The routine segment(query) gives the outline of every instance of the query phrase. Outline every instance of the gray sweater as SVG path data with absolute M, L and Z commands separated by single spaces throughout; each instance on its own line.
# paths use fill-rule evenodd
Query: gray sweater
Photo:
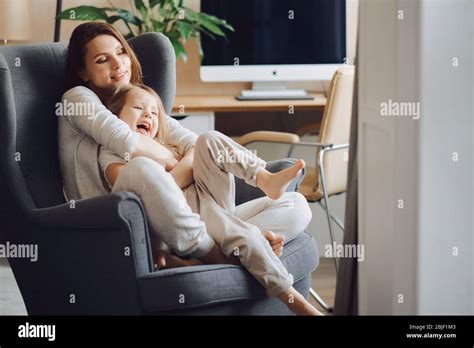
M 128 125 L 113 114 L 105 107 L 96 94 L 86 87 L 79 86 L 69 90 L 62 96 L 62 114 L 58 116 L 58 131 L 60 170 L 63 180 L 63 190 L 66 201 L 88 198 L 108 194 L 110 190 L 98 160 L 101 145 L 106 149 L 126 160 L 130 159 L 138 143 L 140 135 L 132 131 Z M 182 156 L 194 145 L 197 138 L 196 134 L 183 127 L 173 118 L 166 116 L 170 130 L 170 143 L 175 144 Z

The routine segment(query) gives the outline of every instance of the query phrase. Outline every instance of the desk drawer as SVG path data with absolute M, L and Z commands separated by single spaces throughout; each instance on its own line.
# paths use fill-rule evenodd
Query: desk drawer
M 215 120 L 213 111 L 208 113 L 189 113 L 185 115 L 175 114 L 171 116 L 178 120 L 183 127 L 187 128 L 192 131 L 199 135 L 207 131 L 215 129 Z

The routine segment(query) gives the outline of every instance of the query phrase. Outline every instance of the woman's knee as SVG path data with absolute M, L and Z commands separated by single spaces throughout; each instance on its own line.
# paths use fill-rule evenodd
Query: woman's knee
M 308 226 L 312 218 L 312 212 L 308 203 L 305 197 L 301 193 L 297 192 L 288 192 L 287 195 L 291 202 L 291 206 L 293 207 L 293 212 L 292 216 L 293 216 L 292 222 L 293 228 L 295 233 L 302 233 Z

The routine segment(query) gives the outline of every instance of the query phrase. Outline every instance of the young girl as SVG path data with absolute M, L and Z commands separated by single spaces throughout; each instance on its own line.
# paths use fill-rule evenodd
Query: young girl
M 266 289 L 269 296 L 276 296 L 286 304 L 290 310 L 298 314 L 313 315 L 321 314 L 294 289 L 292 275 L 288 273 L 279 258 L 283 245 L 283 239 L 275 236 L 269 231 L 262 231 L 257 227 L 243 221 L 234 215 L 235 188 L 233 175 L 240 177 L 250 184 L 258 187 L 272 199 L 277 199 L 281 197 L 290 183 L 304 166 L 304 162 L 300 159 L 291 167 L 274 174 L 265 170 L 265 162 L 226 136 L 218 132 L 207 132 L 197 138 L 193 166 L 194 183 L 185 188 L 185 196 L 187 201 L 206 223 L 209 233 L 219 245 L 227 257 L 237 257 L 241 263 Z M 144 85 L 125 85 L 118 88 L 107 104 L 108 108 L 128 125 L 134 131 L 156 139 L 163 146 L 160 156 L 160 162 L 164 170 L 171 171 L 182 156 L 174 146 L 168 142 L 169 133 L 161 100 L 154 90 Z M 100 166 L 111 188 L 126 162 L 109 150 L 102 147 L 99 158 Z

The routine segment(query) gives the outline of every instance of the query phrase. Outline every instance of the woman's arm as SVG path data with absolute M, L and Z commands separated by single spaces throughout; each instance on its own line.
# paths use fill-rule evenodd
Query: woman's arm
M 78 86 L 69 90 L 63 95 L 61 111 L 57 111 L 58 117 L 65 117 L 75 130 L 91 137 L 98 143 L 127 161 L 134 157 L 144 156 L 157 161 L 161 159 L 172 158 L 172 154 L 162 145 L 145 135 L 132 131 L 128 125 L 107 109 L 94 92 L 87 88 L 82 86 Z
M 107 109 L 94 92 L 87 88 L 82 86 L 78 86 L 71 89 L 64 93 L 62 100 L 62 108 L 56 110 L 57 115 L 68 121 L 72 128 L 74 130 L 80 134 L 85 134 L 93 139 L 99 144 L 120 156 L 123 160 L 129 160 L 135 149 L 139 140 L 139 133 L 133 132 L 128 125 Z
M 193 173 L 193 168 L 194 146 L 187 151 L 185 155 L 176 165 L 170 172 L 179 187 L 182 189 L 188 186 L 194 182 Z

